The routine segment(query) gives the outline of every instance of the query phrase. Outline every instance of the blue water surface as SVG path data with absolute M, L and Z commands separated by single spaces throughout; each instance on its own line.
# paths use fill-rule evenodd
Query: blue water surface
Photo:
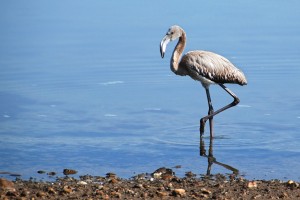
M 300 22 L 299 1 L 228 1 L 224 2 L 212 1 L 151 1 L 147 2 L 141 1 L 37 1 L 0 1 L 0 171 L 21 174 L 22 178 L 37 177 L 37 170 L 55 171 L 61 175 L 64 168 L 77 169 L 79 174 L 103 175 L 111 170 L 122 177 L 132 177 L 135 173 L 150 172 L 162 166 L 169 167 L 182 166 L 174 171 L 182 177 L 186 171 L 192 171 L 198 175 L 206 173 L 208 163 L 206 158 L 199 155 L 199 119 L 208 113 L 205 91 L 200 84 L 188 77 L 177 76 L 169 70 L 169 61 L 176 42 L 170 43 L 164 59 L 160 58 L 159 43 L 171 25 L 177 24 L 183 27 L 187 34 L 187 45 L 185 51 L 200 49 L 216 52 L 226 57 L 243 70 L 248 80 L 248 86 L 227 85 L 241 100 L 239 105 L 214 117 L 216 137 L 213 142 L 213 154 L 217 161 L 231 166 L 239 170 L 241 175 L 251 179 L 289 179 L 300 180 L 300 79 Z M 218 86 L 210 86 L 215 110 L 231 102 L 231 97 Z M 217 164 L 213 164 L 211 174 L 232 172 Z M 203 140 L 208 154 L 209 140 L 208 127 Z

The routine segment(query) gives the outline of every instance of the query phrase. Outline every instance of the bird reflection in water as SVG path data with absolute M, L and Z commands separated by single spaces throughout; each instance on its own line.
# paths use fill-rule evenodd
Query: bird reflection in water
M 216 159 L 213 155 L 213 137 L 210 137 L 209 147 L 208 156 L 206 153 L 205 143 L 202 135 L 200 138 L 200 156 L 205 157 L 208 159 L 208 164 L 207 171 L 206 175 L 211 175 L 211 170 L 212 166 L 214 163 L 223 167 L 233 172 L 235 175 L 239 174 L 239 170 L 226 164 L 219 162 Z

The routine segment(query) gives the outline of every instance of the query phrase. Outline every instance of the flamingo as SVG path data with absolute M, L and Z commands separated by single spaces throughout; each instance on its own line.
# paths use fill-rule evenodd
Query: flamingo
M 247 84 L 246 78 L 243 72 L 232 64 L 229 60 L 222 56 L 212 52 L 200 50 L 190 51 L 182 56 L 186 43 L 186 33 L 181 27 L 177 25 L 172 25 L 168 30 L 166 34 L 161 41 L 160 46 L 160 50 L 161 56 L 163 59 L 165 54 L 166 48 L 168 43 L 179 38 L 178 42 L 174 50 L 171 58 L 170 65 L 171 71 L 177 75 L 184 76 L 189 76 L 196 81 L 200 81 L 206 92 L 207 99 L 208 103 L 208 115 L 200 119 L 200 136 L 204 135 L 204 130 L 206 121 L 209 120 L 210 128 L 210 137 L 214 137 L 213 130 L 213 117 L 227 109 L 237 105 L 240 101 L 238 97 L 230 90 L 223 84 L 227 83 L 238 84 L 242 86 Z M 233 98 L 233 102 L 215 111 L 214 111 L 210 95 L 209 86 L 212 84 L 217 84 L 221 87 Z

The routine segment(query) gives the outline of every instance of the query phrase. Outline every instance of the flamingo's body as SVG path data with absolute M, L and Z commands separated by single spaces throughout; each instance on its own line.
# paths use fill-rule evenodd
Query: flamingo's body
M 208 119 L 210 120 L 210 133 L 213 137 L 213 116 L 229 108 L 238 104 L 239 100 L 237 96 L 226 87 L 222 84 L 227 83 L 232 83 L 242 85 L 246 85 L 247 81 L 242 71 L 237 68 L 227 59 L 220 55 L 216 54 L 212 52 L 196 50 L 197 51 L 191 51 L 182 56 L 181 61 L 180 58 L 185 47 L 186 41 L 186 35 L 184 31 L 180 26 L 174 25 L 168 31 L 166 35 L 162 40 L 160 44 L 160 48 L 162 59 L 165 53 L 166 47 L 169 42 L 179 38 L 178 42 L 173 52 L 171 59 L 170 65 L 171 69 L 175 74 L 183 76 L 187 75 L 196 80 L 200 81 L 206 91 L 209 108 L 208 116 L 203 117 L 200 121 L 200 130 L 201 136 L 204 132 L 204 128 L 205 124 Z M 212 105 L 209 90 L 209 86 L 212 84 L 218 84 L 228 93 L 234 98 L 234 101 L 226 106 L 214 112 Z

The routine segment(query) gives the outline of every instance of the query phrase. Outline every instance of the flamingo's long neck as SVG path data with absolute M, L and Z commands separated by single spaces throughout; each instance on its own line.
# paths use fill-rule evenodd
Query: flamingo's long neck
M 185 75 L 179 68 L 180 59 L 186 44 L 186 35 L 184 31 L 182 29 L 182 34 L 179 38 L 178 42 L 173 52 L 173 54 L 171 60 L 170 67 L 173 72 L 178 75 Z

